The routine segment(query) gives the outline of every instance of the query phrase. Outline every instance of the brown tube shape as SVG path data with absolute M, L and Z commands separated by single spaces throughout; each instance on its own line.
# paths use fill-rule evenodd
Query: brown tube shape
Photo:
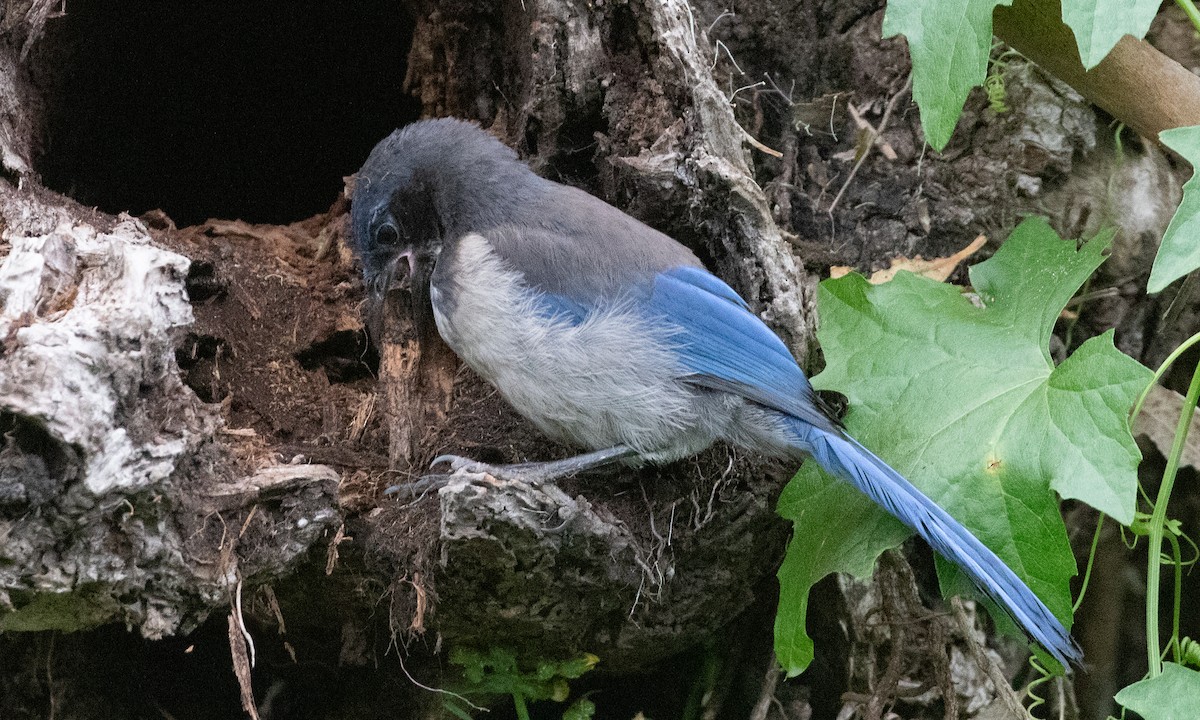
M 997 7 L 993 14 L 995 34 L 1006 43 L 1075 89 L 1082 95 L 1143 136 L 1157 141 L 1159 131 L 1177 127 L 1200 125 L 1200 78 L 1144 41 L 1125 35 L 1098 65 L 1087 71 L 1082 66 L 1073 31 L 1061 21 L 1060 0 L 1016 0 L 1011 7 Z

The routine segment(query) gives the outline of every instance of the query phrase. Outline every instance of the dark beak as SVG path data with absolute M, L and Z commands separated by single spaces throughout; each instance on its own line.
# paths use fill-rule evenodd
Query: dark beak
M 394 290 L 412 290 L 417 269 L 414 249 L 410 248 L 391 258 L 379 272 L 367 279 L 367 301 L 365 311 L 367 330 L 377 344 L 382 338 L 385 314 L 389 295 Z

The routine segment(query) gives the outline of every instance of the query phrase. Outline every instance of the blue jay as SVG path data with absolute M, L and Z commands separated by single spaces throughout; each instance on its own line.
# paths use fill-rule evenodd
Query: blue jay
M 878 457 L 849 436 L 823 405 L 784 344 L 730 287 L 709 272 L 688 248 L 587 193 L 537 176 L 507 147 L 475 125 L 454 118 L 415 122 L 379 142 L 357 176 L 352 202 L 352 240 L 363 265 L 370 307 L 383 308 L 385 296 L 403 280 L 422 283 L 413 293 L 427 291 L 438 333 L 451 349 L 549 437 L 592 452 L 557 462 L 491 466 L 453 455 L 439 458 L 455 467 L 538 482 L 616 461 L 666 463 L 692 455 L 720 440 L 777 458 L 813 457 L 827 472 L 853 485 L 957 565 L 1065 668 L 1080 662 L 1083 655 L 1063 625 L 1009 567 L 965 528 Z

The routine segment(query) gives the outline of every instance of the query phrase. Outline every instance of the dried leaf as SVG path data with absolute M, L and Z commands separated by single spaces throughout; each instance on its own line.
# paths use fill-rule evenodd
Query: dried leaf
M 959 264 L 983 247 L 986 243 L 986 236 L 980 235 L 970 244 L 958 252 L 950 256 L 926 260 L 919 256 L 912 258 L 893 258 L 890 267 L 873 273 L 868 280 L 872 284 L 880 284 L 890 281 L 898 271 L 903 270 L 941 282 L 945 281 Z M 833 279 L 839 278 L 854 270 L 849 266 L 831 266 L 829 275 Z
M 1182 411 L 1184 396 L 1174 391 L 1155 384 L 1149 394 L 1135 423 L 1134 432 L 1135 436 L 1143 436 L 1150 440 L 1164 456 L 1169 455 L 1172 446 L 1179 417 Z M 1200 469 L 1200 417 L 1194 416 L 1181 457 L 1181 464 Z

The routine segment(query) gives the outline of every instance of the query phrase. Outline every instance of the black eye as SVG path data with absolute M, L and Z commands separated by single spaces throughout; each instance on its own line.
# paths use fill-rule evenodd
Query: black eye
M 377 228 L 375 232 L 374 239 L 377 244 L 390 246 L 399 243 L 399 234 L 397 228 L 390 223 L 385 223 Z

